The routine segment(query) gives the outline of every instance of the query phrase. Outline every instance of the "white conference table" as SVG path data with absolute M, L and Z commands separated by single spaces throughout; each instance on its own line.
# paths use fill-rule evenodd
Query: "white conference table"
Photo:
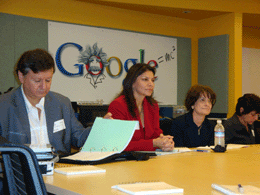
M 174 186 L 184 189 L 184 194 L 187 195 L 208 195 L 214 193 L 210 184 L 215 183 L 225 185 L 236 185 L 240 184 L 245 185 L 252 185 L 260 188 L 260 145 L 252 145 L 247 148 L 233 149 L 229 150 L 224 153 L 216 153 L 212 152 L 208 153 L 202 152 L 191 152 L 174 154 L 154 157 L 146 161 L 125 161 L 98 165 L 94 165 L 106 169 L 106 173 L 67 176 L 57 173 L 51 176 L 44 176 L 44 180 L 48 191 L 55 194 L 70 194 L 74 195 L 78 194 L 99 195 L 106 195 L 113 194 L 119 195 L 126 194 L 111 188 L 111 186 L 124 182 L 159 181 L 163 181 Z

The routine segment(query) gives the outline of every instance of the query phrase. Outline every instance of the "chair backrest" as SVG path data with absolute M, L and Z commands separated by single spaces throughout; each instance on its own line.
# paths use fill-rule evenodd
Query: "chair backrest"
M 172 122 L 174 119 L 175 118 L 163 117 L 165 118 L 160 118 L 159 122 L 160 126 L 160 127 L 162 130 L 164 135 L 170 135 L 170 131 L 169 131 L 171 127 L 172 123 Z
M 254 128 L 255 132 L 254 130 L 255 136 L 255 138 L 256 144 L 260 144 L 260 121 L 258 120 L 254 122 Z
M 38 162 L 35 154 L 29 147 L 22 145 L 12 144 L 7 143 L 7 144 L 0 144 L 0 150 L 2 157 L 3 162 L 4 178 L 7 182 L 8 190 L 10 195 L 33 195 L 47 195 L 47 191 L 40 171 Z

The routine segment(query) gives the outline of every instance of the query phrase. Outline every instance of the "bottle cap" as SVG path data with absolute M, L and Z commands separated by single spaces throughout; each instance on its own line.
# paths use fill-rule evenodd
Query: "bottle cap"
M 221 124 L 222 122 L 219 118 L 217 121 L 218 124 Z

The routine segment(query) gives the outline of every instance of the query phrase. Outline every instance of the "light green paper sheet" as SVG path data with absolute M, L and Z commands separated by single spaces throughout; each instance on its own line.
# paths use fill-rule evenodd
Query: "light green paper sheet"
M 135 130 L 139 128 L 139 122 L 137 121 L 129 121 L 113 119 L 104 119 L 98 116 L 95 120 L 90 133 L 81 151 L 84 152 L 90 152 L 88 151 L 95 152 L 122 152 L 130 142 L 135 131 Z

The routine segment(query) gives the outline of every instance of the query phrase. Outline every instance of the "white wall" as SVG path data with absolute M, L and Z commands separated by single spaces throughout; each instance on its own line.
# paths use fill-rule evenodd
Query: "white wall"
M 260 96 L 260 49 L 244 48 L 242 50 L 242 92 L 243 94 L 248 93 L 253 93 L 259 96 Z
M 48 27 L 48 39 L 49 51 L 55 58 L 58 48 L 65 43 L 72 42 L 78 44 L 83 47 L 83 51 L 85 51 L 87 45 L 92 46 L 96 43 L 109 58 L 113 56 L 117 57 L 122 63 L 123 68 L 126 60 L 130 58 L 137 59 L 140 63 L 140 49 L 144 50 L 144 64 L 151 60 L 155 60 L 158 64 L 156 76 L 159 78 L 155 83 L 154 97 L 163 104 L 177 105 L 177 38 L 163 36 L 109 29 L 71 24 L 53 22 L 49 22 Z M 121 75 L 117 77 L 111 77 L 104 69 L 102 82 L 96 84 L 95 87 L 90 82 L 98 78 L 90 75 L 89 76 L 84 63 L 80 63 L 78 60 L 81 55 L 80 51 L 75 47 L 68 46 L 62 50 L 61 61 L 64 68 L 71 73 L 77 73 L 79 69 L 73 65 L 78 64 L 83 64 L 83 75 L 71 76 L 65 75 L 57 68 L 53 80 L 51 90 L 62 94 L 68 97 L 73 101 L 94 101 L 102 99 L 104 104 L 109 104 L 113 99 L 122 89 L 122 82 L 126 74 L 124 67 Z M 114 75 L 118 72 L 119 68 L 118 62 L 114 60 L 110 65 L 111 70 Z M 129 69 L 132 64 L 129 62 Z M 168 56 L 166 61 L 167 54 Z

